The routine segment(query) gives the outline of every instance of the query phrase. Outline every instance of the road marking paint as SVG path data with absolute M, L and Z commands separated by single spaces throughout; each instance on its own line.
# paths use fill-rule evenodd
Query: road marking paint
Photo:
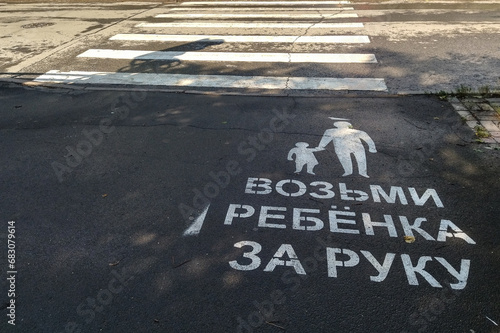
M 188 6 L 209 5 L 213 6 L 222 5 L 251 5 L 255 6 L 270 5 L 283 5 L 287 6 L 300 5 L 336 5 L 351 4 L 351 1 L 192 1 L 190 2 L 184 2 L 178 5 L 184 6 Z
M 77 57 L 95 58 L 116 59 L 132 59 L 155 60 L 171 61 L 175 60 L 190 61 L 213 61 L 236 62 L 264 62 L 301 63 L 305 62 L 310 63 L 378 63 L 374 54 L 346 54 L 310 53 L 258 53 L 236 52 L 205 52 L 161 51 L 123 50 L 98 49 L 89 49 Z
M 488 320 L 492 322 L 495 326 L 499 326 L 497 323 L 487 316 L 485 316 Z
M 302 145 L 294 149 L 298 162 L 296 166 L 296 172 L 301 171 L 303 166 L 304 161 L 303 157 L 313 155 L 313 160 L 308 163 L 308 172 L 313 174 L 312 169 L 315 161 L 313 153 L 315 151 L 327 150 L 324 148 L 330 144 L 335 145 L 335 152 L 344 170 L 343 176 L 348 176 L 353 174 L 353 166 L 352 155 L 357 165 L 356 169 L 361 176 L 368 178 L 367 169 L 367 162 L 365 149 L 363 142 L 367 145 L 369 153 L 377 153 L 377 149 L 373 140 L 366 132 L 359 130 L 353 128 L 352 124 L 346 121 L 334 121 L 334 128 L 326 130 L 317 147 L 318 150 L 308 149 Z
M 210 204 L 208 204 L 206 208 L 203 211 L 194 221 L 189 228 L 184 231 L 183 236 L 191 236 L 196 235 L 200 232 L 207 214 Z
M 64 72 L 53 70 L 36 78 L 34 82 L 43 82 L 73 84 L 89 84 L 122 85 L 126 84 L 156 86 L 170 86 L 193 87 L 271 89 L 296 90 L 348 90 L 371 91 L 388 91 L 383 78 L 337 78 L 315 77 L 278 77 L 256 76 L 210 75 L 168 74 L 133 73 L 95 72 L 74 71 Z
M 169 41 L 173 42 L 177 41 L 188 42 L 202 42 L 206 41 L 236 43 L 254 42 L 259 43 L 347 43 L 370 43 L 370 40 L 368 36 L 343 36 L 339 35 L 321 36 L 259 36 L 232 35 L 230 36 L 218 35 L 173 35 L 151 34 L 119 34 L 110 38 L 110 40 L 146 41 Z
M 173 14 L 161 14 L 154 16 L 157 18 L 313 18 L 356 18 L 359 16 L 354 13 L 343 13 L 321 14 L 297 14 L 267 13 L 249 14 L 227 13 L 197 13 L 193 14 L 185 13 L 187 14 L 181 13 L 176 14 L 172 13 Z
M 219 6 L 215 7 L 207 8 L 203 7 L 195 8 L 196 12 L 205 11 L 223 11 L 232 12 L 253 11 L 251 12 L 260 11 L 275 11 L 279 12 L 286 11 L 292 11 L 296 12 L 305 11 L 313 11 L 317 12 L 320 10 L 321 12 L 336 11 L 351 11 L 355 9 L 352 7 L 340 7 L 318 8 L 308 8 L 310 7 L 292 8 L 287 7 L 283 8 L 277 7 L 265 8 L 267 7 L 259 8 L 255 8 L 243 7 L 239 8 L 231 7 L 223 7 Z M 193 11 L 193 8 L 179 7 L 171 8 L 170 7 L 169 12 L 176 11 Z
M 268 23 L 264 22 L 260 23 L 248 22 L 197 22 L 193 23 L 189 22 L 170 22 L 166 23 L 141 23 L 136 25 L 135 27 L 146 28 L 305 28 L 303 29 L 312 28 L 322 29 L 343 28 L 362 28 L 364 27 L 363 23 L 290 23 L 270 22 Z

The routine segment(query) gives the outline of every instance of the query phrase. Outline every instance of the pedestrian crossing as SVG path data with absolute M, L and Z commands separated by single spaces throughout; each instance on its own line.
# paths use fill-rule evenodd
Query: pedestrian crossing
M 338 48 L 370 44 L 370 37 L 363 34 L 364 23 L 347 21 L 358 18 L 358 14 L 353 12 L 350 1 L 297 0 L 269 1 L 193 1 L 180 3 L 175 7 L 163 7 L 165 12 L 154 15 L 149 22 L 138 22 L 132 29 L 139 30 L 112 36 L 109 41 L 114 48 L 89 49 L 77 55 L 73 67 L 68 70 L 52 70 L 36 78 L 36 82 L 115 86 L 145 86 L 187 88 L 278 90 L 291 91 L 298 90 L 331 91 L 388 91 L 383 78 L 335 76 L 337 70 L 328 71 L 329 66 L 372 66 L 378 63 L 375 54 L 360 52 L 331 52 Z M 319 52 L 296 51 L 299 45 L 303 48 L 320 48 Z M 307 72 L 308 75 L 295 76 L 292 72 Z M 311 66 L 323 66 L 319 69 L 308 71 Z M 156 70 L 143 70 L 146 65 Z M 93 70 L 86 70 L 90 63 Z M 352 34 L 353 29 L 361 34 Z M 214 30 L 218 33 L 210 34 Z

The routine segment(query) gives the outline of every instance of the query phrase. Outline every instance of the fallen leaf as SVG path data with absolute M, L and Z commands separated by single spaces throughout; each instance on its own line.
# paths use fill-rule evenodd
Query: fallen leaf
M 403 237 L 405 242 L 408 243 L 413 243 L 415 241 L 415 237 L 411 236 L 405 236 Z
M 435 120 L 439 120 L 441 118 L 437 117 L 432 118 Z
M 103 199 L 104 198 L 108 196 L 108 194 L 102 194 Z
M 114 266 L 118 265 L 120 261 L 117 261 L 113 263 L 109 263 L 108 265 L 110 266 Z

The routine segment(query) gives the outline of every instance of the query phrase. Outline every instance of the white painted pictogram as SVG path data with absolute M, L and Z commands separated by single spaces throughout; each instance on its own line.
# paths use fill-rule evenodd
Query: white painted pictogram
M 363 141 L 368 145 L 369 152 L 373 153 L 377 152 L 374 142 L 366 132 L 354 129 L 350 123 L 346 121 L 347 119 L 329 117 L 330 119 L 335 120 L 334 124 L 335 128 L 327 129 L 324 133 L 317 148 L 308 148 L 309 144 L 302 142 L 296 143 L 296 147 L 290 150 L 288 156 L 288 160 L 292 160 L 293 155 L 295 155 L 296 168 L 295 173 L 300 173 L 305 165 L 307 166 L 307 172 L 314 175 L 313 168 L 319 163 L 313 153 L 324 150 L 331 142 L 338 159 L 344 170 L 343 176 L 348 176 L 353 174 L 353 169 L 352 154 L 357 164 L 359 175 L 368 178 L 367 169 L 367 165 L 365 149 Z
M 288 156 L 288 160 L 291 161 L 293 160 L 293 156 L 295 155 L 295 159 L 296 167 L 295 173 L 300 173 L 305 165 L 307 168 L 307 173 L 314 175 L 313 168 L 319 163 L 314 155 L 314 152 L 320 151 L 325 149 L 319 148 L 307 148 L 310 144 L 303 142 L 297 142 L 295 148 L 290 149 Z

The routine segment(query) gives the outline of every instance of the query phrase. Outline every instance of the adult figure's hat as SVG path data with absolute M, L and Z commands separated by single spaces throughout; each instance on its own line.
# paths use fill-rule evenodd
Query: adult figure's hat
M 330 117 L 328 118 L 336 121 L 347 121 L 351 119 L 339 118 L 334 117 Z

